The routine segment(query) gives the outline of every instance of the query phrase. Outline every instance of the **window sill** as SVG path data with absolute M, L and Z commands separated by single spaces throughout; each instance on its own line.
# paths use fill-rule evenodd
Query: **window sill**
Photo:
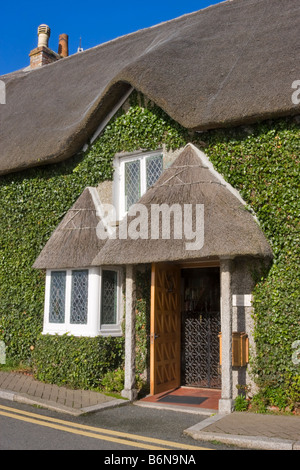
M 100 331 L 93 332 L 93 331 L 82 328 L 80 332 L 77 328 L 76 330 L 64 328 L 53 329 L 51 328 L 44 328 L 41 335 L 58 335 L 60 336 L 65 335 L 79 337 L 86 337 L 109 336 L 113 336 L 118 337 L 123 336 L 123 332 L 120 326 L 116 325 L 112 325 L 109 327 L 102 327 Z
M 120 325 L 101 325 L 100 331 L 100 335 L 103 336 L 121 336 L 124 334 Z

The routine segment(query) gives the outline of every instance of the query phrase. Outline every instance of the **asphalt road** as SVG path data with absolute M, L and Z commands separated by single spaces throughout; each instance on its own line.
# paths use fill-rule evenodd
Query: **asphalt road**
M 218 449 L 218 450 L 233 449 L 228 446 L 199 442 L 183 434 L 184 430 L 206 418 L 205 416 L 162 410 L 144 408 L 132 405 L 101 411 L 83 416 L 75 417 L 4 400 L 0 400 L 0 450 L 100 450 L 105 451 L 102 455 L 103 463 L 116 464 L 125 463 L 112 461 L 125 453 L 128 457 L 141 454 L 132 451 L 143 450 L 145 458 L 149 458 L 149 455 L 160 455 L 161 459 L 164 452 L 171 453 L 174 459 L 196 459 L 201 450 Z M 134 466 L 138 466 L 138 463 L 158 463 L 154 461 L 148 462 L 140 458 L 140 462 L 136 462 Z M 170 463 L 160 460 L 159 464 Z M 135 463 L 129 461 L 125 464 Z M 171 464 L 176 464 L 175 460 Z M 104 461 L 105 457 L 108 461 Z

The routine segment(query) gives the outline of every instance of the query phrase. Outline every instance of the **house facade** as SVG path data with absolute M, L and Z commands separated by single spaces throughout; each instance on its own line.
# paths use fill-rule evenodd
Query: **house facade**
M 0 167 L 4 183 L 8 178 L 13 188 L 13 173 L 23 183 L 32 182 L 39 171 L 37 185 L 51 180 L 50 173 L 54 166 L 61 177 L 56 189 L 50 183 L 44 187 L 56 193 L 57 200 L 73 193 L 63 211 L 55 214 L 51 233 L 44 230 L 44 243 L 35 248 L 34 273 L 45 272 L 45 289 L 42 334 L 94 338 L 124 338 L 125 355 L 123 396 L 136 400 L 137 326 L 138 276 L 147 272 L 149 284 L 145 373 L 152 396 L 184 385 L 221 390 L 219 412 L 231 412 L 239 388 L 253 384 L 248 357 L 256 354 L 253 292 L 260 278 L 267 279 L 274 258 L 281 258 L 264 220 L 259 220 L 270 201 L 260 200 L 259 185 L 246 174 L 259 169 L 257 149 L 265 147 L 264 137 L 273 132 L 271 148 L 264 152 L 261 174 L 267 177 L 263 167 L 285 144 L 279 134 L 284 118 L 295 134 L 300 105 L 292 99 L 297 50 L 291 48 L 297 32 L 297 2 L 288 1 L 283 16 L 280 0 L 269 0 L 269 10 L 262 1 L 233 0 L 124 37 L 70 57 L 55 55 L 54 63 L 35 65 L 38 53 L 48 54 L 48 42 L 40 44 L 34 54 L 34 67 L 5 76 L 7 104 L 1 108 L 2 148 Z M 30 109 L 26 121 L 22 117 L 21 92 Z M 295 170 L 288 164 L 289 177 L 294 182 Z M 294 162 L 297 153 L 290 149 L 289 158 Z M 77 173 L 80 177 L 80 189 L 74 185 Z M 258 125 L 265 126 L 258 141 Z M 273 184 L 265 178 L 265 187 Z M 56 209 L 48 206 L 49 214 Z

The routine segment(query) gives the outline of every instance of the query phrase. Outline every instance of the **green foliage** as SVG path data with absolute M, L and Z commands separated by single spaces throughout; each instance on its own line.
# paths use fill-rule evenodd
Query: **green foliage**
M 101 379 L 101 383 L 100 388 L 102 391 L 106 392 L 120 393 L 124 389 L 124 385 L 125 373 L 124 368 L 118 368 L 120 369 L 110 370 L 103 375 Z M 136 390 L 141 391 L 145 385 L 139 374 L 136 374 Z
M 150 299 L 151 277 L 151 273 L 150 269 L 147 269 L 143 272 L 137 271 L 136 276 L 137 293 L 136 310 L 136 372 L 141 375 L 149 368 L 149 345 L 150 323 Z
M 251 411 L 257 413 L 262 413 L 262 414 L 267 412 L 267 407 L 268 405 L 267 400 L 264 396 L 263 393 L 259 392 L 258 394 L 254 395 L 251 401 Z
M 249 403 L 248 402 L 246 398 L 242 395 L 238 395 L 235 400 L 234 407 L 236 412 L 237 411 L 247 411 Z
M 111 370 L 105 373 L 101 380 L 101 389 L 106 392 L 115 392 L 120 393 L 124 388 L 124 376 L 125 374 L 124 369 L 118 369 L 114 370 Z
M 251 411 L 262 413 L 266 412 L 274 407 L 280 411 L 298 411 L 300 407 L 300 374 L 293 377 L 287 378 L 284 384 L 280 384 L 276 386 L 272 383 L 270 386 L 266 385 L 261 388 L 260 391 L 251 398 Z
M 300 374 L 299 374 L 289 379 L 288 377 L 286 380 L 285 386 L 284 388 L 286 397 L 287 397 L 288 402 L 288 406 L 292 408 L 292 409 L 296 409 L 299 410 L 300 408 Z
M 91 338 L 77 337 L 65 335 L 61 336 L 55 335 L 40 335 L 38 339 L 32 355 L 32 365 L 35 371 L 37 379 L 48 383 L 53 383 L 61 386 L 66 385 L 73 388 L 88 389 L 95 388 L 100 389 L 102 378 L 110 369 L 116 369 L 122 366 L 124 361 L 124 337 L 99 337 Z
M 268 405 L 271 406 L 278 407 L 280 411 L 281 410 L 284 410 L 288 405 L 288 401 L 287 396 L 284 389 L 282 388 L 267 388 L 267 389 L 263 391 L 263 394 L 267 401 L 268 401 Z

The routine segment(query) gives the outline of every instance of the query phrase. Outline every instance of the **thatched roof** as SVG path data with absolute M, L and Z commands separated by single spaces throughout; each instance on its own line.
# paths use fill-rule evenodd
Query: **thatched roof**
M 139 202 L 147 208 L 149 230 L 147 239 L 120 239 L 118 232 L 115 239 L 109 239 L 93 261 L 91 265 L 128 264 L 134 264 L 169 261 L 211 259 L 222 257 L 251 256 L 256 257 L 272 257 L 272 251 L 266 239 L 254 217 L 246 208 L 244 203 L 237 192 L 215 171 L 205 155 L 189 143 L 177 158 L 171 167 L 165 170 L 153 187 L 149 189 Z M 195 209 L 196 204 L 203 205 L 204 217 L 200 230 L 204 229 L 204 235 L 203 246 L 196 250 L 187 248 L 191 236 L 175 239 L 174 230 L 171 231 L 170 239 L 151 239 L 150 225 L 154 223 L 150 208 L 155 204 L 180 205 L 183 213 L 184 204 L 192 204 Z M 136 216 L 125 218 L 120 224 L 120 231 L 126 225 L 128 229 L 133 220 L 137 220 Z M 195 224 L 195 210 L 194 211 L 193 224 Z M 139 232 L 142 228 L 138 227 L 135 232 Z M 183 236 L 187 233 L 182 228 Z
M 114 106 L 131 86 L 142 92 L 186 128 L 200 130 L 248 123 L 269 118 L 299 113 L 300 106 L 292 103 L 292 82 L 299 79 L 298 67 L 300 56 L 300 50 L 297 46 L 300 15 L 299 0 L 231 0 L 117 39 L 34 70 L 17 72 L 0 77 L 6 83 L 6 105 L 0 105 L 0 174 L 29 167 L 63 160 L 70 157 L 80 150 Z
M 92 261 L 96 253 L 100 251 L 104 244 L 96 235 L 96 228 L 100 220 L 99 211 L 101 204 L 97 192 L 95 188 L 86 188 L 55 230 L 32 267 L 39 269 L 82 268 L 91 266 Z

